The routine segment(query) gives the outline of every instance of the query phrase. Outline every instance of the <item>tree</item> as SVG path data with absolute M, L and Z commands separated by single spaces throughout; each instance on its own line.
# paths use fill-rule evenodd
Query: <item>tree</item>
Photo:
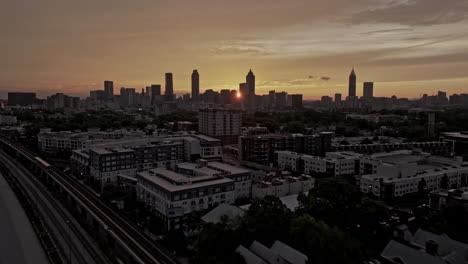
M 279 198 L 272 196 L 268 196 L 262 199 L 255 199 L 244 216 L 243 220 L 241 233 L 245 233 L 247 235 L 246 239 L 257 240 L 263 243 L 268 244 L 273 242 L 278 239 L 282 239 L 286 237 L 288 231 L 283 227 L 289 226 L 289 222 L 291 213 L 289 209 L 283 204 Z
M 309 215 L 303 215 L 292 220 L 291 222 L 289 236 L 290 234 L 290 245 L 307 255 L 309 259 L 308 263 L 362 263 L 364 256 L 358 241 L 354 239 L 348 234 L 339 230 L 339 229 L 330 227 L 325 223 L 317 220 Z
M 199 234 L 196 243 L 196 253 L 192 263 L 243 263 L 243 258 L 239 256 L 235 253 L 235 249 L 241 244 L 240 234 L 236 229 L 236 225 L 232 222 L 225 218 L 218 223 L 214 224 L 207 224 Z

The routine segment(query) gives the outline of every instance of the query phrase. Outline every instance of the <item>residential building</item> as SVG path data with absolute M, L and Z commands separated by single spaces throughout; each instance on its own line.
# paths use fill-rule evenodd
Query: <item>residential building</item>
M 462 182 L 462 178 L 466 179 L 468 172 L 468 163 L 464 163 L 458 160 L 434 156 L 427 153 L 421 153 L 404 150 L 387 153 L 381 153 L 375 154 L 362 158 L 360 166 L 361 172 L 360 187 L 362 192 L 367 193 L 371 193 L 376 196 L 388 200 L 408 194 L 424 191 L 433 191 L 446 188 L 459 188 Z
M 295 194 L 304 193 L 309 191 L 314 188 L 315 184 L 315 178 L 305 175 L 299 176 L 287 176 L 279 178 L 274 178 L 270 180 L 264 180 L 259 182 L 252 185 L 252 198 L 262 198 L 266 196 L 271 196 L 282 197 Z
M 411 236 L 406 240 L 399 239 L 399 241 L 391 240 L 384 249 L 380 255 L 382 264 L 399 264 L 403 263 L 408 264 L 418 264 L 422 263 L 441 264 L 464 264 L 468 262 L 468 245 L 452 239 L 444 234 L 437 234 L 420 229 L 412 236 Z
M 211 137 L 217 138 L 221 140 L 224 144 L 236 144 L 241 133 L 241 113 L 239 110 L 227 109 L 199 109 L 199 133 L 207 135 Z
M 180 172 L 159 168 L 151 169 L 137 174 L 137 198 L 141 201 L 145 203 L 148 208 L 165 220 L 168 229 L 179 229 L 184 220 L 193 212 L 202 211 L 219 204 L 225 203 L 232 204 L 235 200 L 235 185 L 234 180 L 221 176 L 222 173 L 205 167 L 201 168 L 187 164 L 179 164 L 182 171 L 190 170 L 193 174 L 189 175 Z M 191 169 L 186 169 L 189 165 Z
M 350 176 L 359 175 L 360 171 L 359 170 L 360 158 L 364 155 L 351 152 L 327 152 L 325 157 L 314 156 L 288 151 L 276 151 L 275 155 L 277 168 L 301 174 L 311 175 L 332 176 L 334 177 L 339 176 Z
M 276 240 L 270 248 L 267 247 L 257 241 L 253 241 L 249 248 L 244 247 L 243 245 L 239 245 L 235 251 L 243 257 L 246 264 L 306 264 L 308 261 L 308 257 L 304 254 L 289 246 L 280 241 Z
M 462 181 L 461 185 L 466 187 L 455 189 L 444 189 L 433 191 L 430 194 L 429 204 L 431 208 L 438 210 L 442 209 L 448 204 L 456 202 L 456 203 L 460 203 L 468 205 L 468 186 L 468 176 L 464 176 L 466 177 L 461 180 Z
M 329 132 L 324 132 L 314 135 L 292 134 L 268 134 L 264 135 L 240 136 L 239 159 L 243 161 L 253 162 L 265 165 L 273 164 L 275 156 L 275 151 L 281 151 L 286 150 L 301 153 L 319 156 L 323 156 L 327 152 L 331 150 L 331 140 L 333 133 Z

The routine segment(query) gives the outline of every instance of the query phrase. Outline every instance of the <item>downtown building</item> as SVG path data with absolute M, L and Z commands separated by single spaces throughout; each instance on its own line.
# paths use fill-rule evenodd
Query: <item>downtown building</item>
M 272 165 L 275 160 L 275 151 L 289 151 L 318 156 L 323 156 L 331 150 L 331 140 L 334 133 L 328 132 L 323 132 L 314 135 L 292 134 L 269 134 L 263 135 L 241 136 L 239 146 L 239 160 L 247 162 L 256 163 L 264 165 Z
M 205 160 L 199 160 L 195 163 L 190 163 L 186 162 L 177 164 L 173 169 L 157 168 L 141 172 L 137 174 L 137 198 L 166 222 L 168 229 L 179 229 L 185 220 L 193 213 L 199 211 L 203 211 L 214 206 L 225 203 L 230 204 L 234 203 L 236 199 L 243 198 L 249 198 L 251 189 L 251 175 L 250 171 L 222 163 L 218 162 L 209 162 Z

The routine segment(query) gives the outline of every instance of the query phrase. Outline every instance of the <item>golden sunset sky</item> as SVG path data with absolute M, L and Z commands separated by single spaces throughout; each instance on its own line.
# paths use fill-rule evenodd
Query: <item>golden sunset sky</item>
M 347 79 L 351 68 L 355 66 L 358 82 L 358 95 L 362 95 L 362 81 L 375 81 L 374 96 L 418 97 L 424 93 L 432 94 L 440 90 L 452 93 L 468 93 L 468 0 L 249 0 L 171 0 L 2 0 L 0 11 L 0 98 L 6 98 L 7 91 L 35 91 L 41 97 L 58 92 L 85 97 L 89 95 L 89 90 L 102 89 L 104 80 L 114 80 L 115 92 L 122 86 L 140 89 L 151 84 L 164 84 L 164 72 L 174 73 L 174 91 L 179 94 L 190 92 L 190 78 L 193 68 L 200 72 L 201 92 L 207 89 L 237 89 L 251 67 L 256 76 L 258 95 L 273 90 L 304 94 L 304 99 L 315 99 L 336 93 L 347 94 Z

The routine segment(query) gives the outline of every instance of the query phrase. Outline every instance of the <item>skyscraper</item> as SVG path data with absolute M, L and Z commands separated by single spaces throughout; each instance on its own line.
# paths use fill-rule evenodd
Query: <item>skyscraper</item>
M 355 68 L 353 68 L 349 77 L 349 87 L 348 96 L 351 97 L 355 97 L 356 95 L 356 75 L 354 69 Z
M 108 99 L 113 98 L 114 93 L 113 88 L 113 81 L 106 81 L 108 80 L 104 81 L 104 90 L 105 94 Z
M 251 69 L 250 69 L 246 77 L 247 90 L 248 90 L 247 92 L 252 95 L 255 95 L 255 76 L 252 71 Z
M 191 89 L 192 93 L 192 98 L 194 101 L 198 101 L 199 99 L 199 74 L 197 70 L 193 70 L 192 77 L 192 85 Z
M 372 82 L 364 82 L 363 87 L 363 97 L 366 98 L 373 98 L 373 87 L 374 83 Z
M 151 104 L 155 104 L 158 100 L 158 99 L 161 95 L 161 85 L 152 84 L 150 87 Z
M 335 104 L 341 104 L 342 100 L 342 94 L 338 93 L 336 93 L 334 97 L 334 100 Z
M 168 96 L 168 99 L 172 100 L 174 92 L 173 89 L 173 77 L 172 73 L 166 73 L 165 76 L 165 95 Z
M 255 107 L 255 76 L 252 71 L 251 69 L 250 69 L 246 77 L 246 95 L 243 101 L 247 103 L 244 106 L 248 109 L 254 109 Z

